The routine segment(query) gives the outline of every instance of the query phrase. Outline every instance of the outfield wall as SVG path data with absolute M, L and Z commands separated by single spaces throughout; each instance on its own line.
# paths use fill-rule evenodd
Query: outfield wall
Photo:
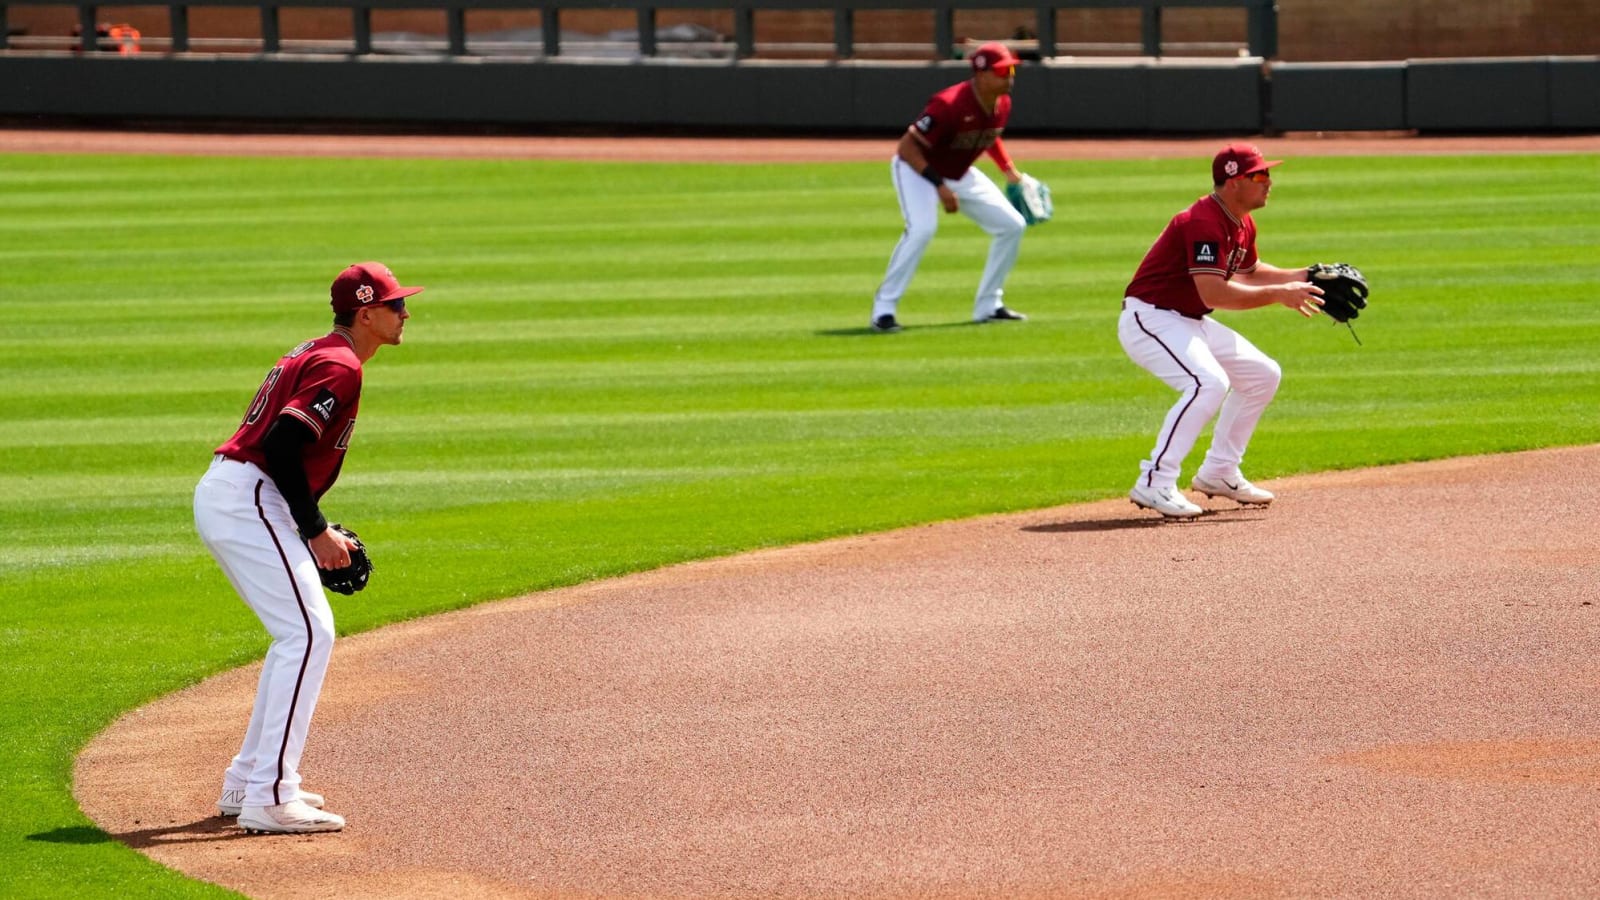
M 884 131 L 905 127 L 927 95 L 967 75 L 963 62 L 810 61 L 550 58 L 531 61 L 459 57 L 239 55 L 68 56 L 12 52 L 0 55 L 0 117 L 19 120 L 83 122 L 129 120 L 536 127 L 576 126 L 795 131 Z M 1600 56 L 1493 59 L 1436 59 L 1373 63 L 1266 63 L 1259 58 L 1066 60 L 1027 64 L 1019 77 L 1012 133 L 1046 135 L 1143 134 L 1415 129 L 1422 132 L 1535 132 L 1600 130 Z

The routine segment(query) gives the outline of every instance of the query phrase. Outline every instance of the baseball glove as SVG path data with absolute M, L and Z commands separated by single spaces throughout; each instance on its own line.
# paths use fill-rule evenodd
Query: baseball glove
M 1367 307 L 1368 286 L 1364 275 L 1355 267 L 1346 263 L 1312 264 L 1308 269 L 1309 280 L 1323 291 L 1321 311 L 1340 323 L 1346 323 L 1358 317 L 1361 310 Z
M 354 544 L 350 551 L 350 563 L 346 566 L 336 569 L 318 569 L 323 585 L 329 590 L 346 595 L 352 595 L 366 587 L 374 567 L 363 543 L 355 532 L 337 523 L 333 523 L 329 527 L 341 533 Z
M 1030 226 L 1050 220 L 1053 214 L 1053 204 L 1049 185 L 1027 174 L 1023 174 L 1019 183 L 1007 183 L 1005 190 L 1007 198 Z

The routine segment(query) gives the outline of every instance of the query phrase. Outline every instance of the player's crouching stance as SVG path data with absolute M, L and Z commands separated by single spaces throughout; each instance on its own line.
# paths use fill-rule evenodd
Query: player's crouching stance
M 1028 221 L 989 177 L 972 165 L 980 155 L 989 154 L 1011 186 L 1030 179 L 1015 166 L 1001 138 L 1011 112 L 1011 95 L 1019 61 L 1004 43 L 985 43 L 970 58 L 973 77 L 932 95 L 918 119 L 901 136 L 891 163 L 891 175 L 905 226 L 893 251 L 883 279 L 873 297 L 870 328 L 879 333 L 899 332 L 902 326 L 897 316 L 899 304 L 938 228 L 940 212 L 965 214 L 991 236 L 990 248 L 974 300 L 972 319 L 976 324 L 1025 321 L 1026 315 L 1003 305 L 1004 284 L 1017 259 Z
M 401 286 L 386 266 L 370 261 L 346 268 L 332 284 L 333 331 L 289 350 L 268 373 L 234 435 L 220 446 L 194 494 L 194 515 L 200 537 L 232 585 L 272 636 L 242 746 L 225 772 L 217 810 L 223 816 L 237 815 L 241 827 L 251 833 L 303 833 L 342 830 L 345 819 L 323 809 L 323 797 L 300 788 L 299 765 L 335 636 L 333 614 L 317 571 L 350 565 L 351 541 L 325 521 L 317 503 L 338 477 L 353 432 L 362 384 L 362 367 L 384 344 L 399 345 L 408 316 L 404 299 L 423 288 Z
M 1129 495 L 1134 504 L 1170 518 L 1191 518 L 1204 512 L 1177 488 L 1180 469 L 1207 422 L 1217 417 L 1212 444 L 1191 483 L 1193 489 L 1211 497 L 1223 496 L 1246 505 L 1266 505 L 1275 495 L 1248 482 L 1239 466 L 1261 415 L 1274 396 L 1281 377 L 1281 367 L 1241 335 L 1211 317 L 1213 309 L 1244 310 L 1280 304 L 1310 318 L 1319 312 L 1321 290 L 1307 281 L 1307 269 L 1284 270 L 1260 261 L 1256 246 L 1256 227 L 1250 213 L 1266 205 L 1272 182 L 1269 169 L 1282 161 L 1265 161 L 1256 146 L 1236 142 L 1217 153 L 1212 163 L 1214 190 L 1174 217 L 1147 253 L 1125 292 L 1118 339 L 1131 359 L 1180 393 L 1163 422 L 1150 456 L 1140 463 L 1141 474 Z

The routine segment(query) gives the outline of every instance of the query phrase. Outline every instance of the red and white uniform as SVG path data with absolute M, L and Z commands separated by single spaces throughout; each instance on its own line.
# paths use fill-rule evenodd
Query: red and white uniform
M 921 116 L 911 125 L 911 132 L 921 144 L 925 157 L 959 199 L 959 209 L 993 237 L 988 258 L 975 295 L 973 318 L 981 321 L 1002 305 L 1003 283 L 1016 262 L 1026 222 L 991 179 L 972 164 L 986 152 L 1004 172 L 1014 167 L 1000 139 L 1013 105 L 1009 94 L 998 95 L 992 112 L 984 110 L 971 79 L 942 90 L 931 97 Z M 891 163 L 891 174 L 906 227 L 892 254 L 885 276 L 874 297 L 872 318 L 895 313 L 938 226 L 942 208 L 937 188 L 896 154 Z
M 1248 214 L 1237 220 L 1214 194 L 1203 197 L 1173 218 L 1150 249 L 1126 289 L 1118 336 L 1129 357 L 1181 394 L 1167 414 L 1150 456 L 1141 463 L 1140 487 L 1176 487 L 1182 464 L 1208 421 L 1217 416 L 1212 445 L 1197 472 L 1211 480 L 1235 478 L 1258 419 L 1277 391 L 1282 368 L 1243 337 L 1209 315 L 1192 278 L 1203 273 L 1230 279 L 1238 272 L 1252 272 L 1258 264 L 1255 223 Z
M 268 375 L 234 437 L 216 449 L 218 454 L 263 467 L 267 464 L 261 444 L 280 414 L 290 416 L 309 428 L 317 440 L 307 447 L 303 460 L 313 496 L 319 499 L 332 486 L 339 472 L 354 427 L 362 383 L 362 368 L 349 337 L 338 330 L 321 338 L 303 343 L 284 356 Z
M 308 428 L 316 440 L 305 445 L 302 461 L 313 495 L 320 498 L 336 481 L 354 427 L 362 383 L 362 369 L 349 335 L 339 331 L 301 344 L 282 357 L 266 377 L 235 434 L 222 445 L 194 494 L 195 523 L 201 538 L 241 598 L 256 613 L 271 636 L 249 725 L 239 752 L 224 774 L 224 796 L 243 806 L 273 806 L 297 799 L 299 762 L 329 660 L 335 633 L 332 613 L 312 555 L 297 531 L 288 506 L 268 473 L 261 443 L 279 417 L 290 417 Z
M 1012 100 L 1008 94 L 998 95 L 992 112 L 983 110 L 973 81 L 968 80 L 947 88 L 933 95 L 919 118 L 911 127 L 921 139 L 928 162 L 947 180 L 960 179 L 982 153 L 988 152 L 1003 169 L 1010 168 L 1009 156 L 1005 153 L 1000 138 L 1011 112 Z

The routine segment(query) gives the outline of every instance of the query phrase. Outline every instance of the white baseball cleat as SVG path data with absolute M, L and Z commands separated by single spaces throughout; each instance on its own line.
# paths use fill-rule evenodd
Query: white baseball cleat
M 1191 518 L 1203 514 L 1203 509 L 1190 501 L 1174 486 L 1156 487 L 1136 486 L 1129 493 L 1130 500 L 1138 507 L 1154 510 L 1167 518 Z
M 224 790 L 216 803 L 219 817 L 231 817 L 240 815 L 244 804 L 244 790 Z M 298 789 L 297 796 L 298 800 L 314 808 L 321 809 L 325 807 L 325 799 L 322 795 Z
M 294 834 L 338 831 L 343 829 L 346 823 L 341 816 L 320 810 L 300 801 L 292 801 L 288 803 L 272 806 L 243 806 L 238 819 L 238 825 L 250 834 L 275 833 L 285 833 Z
M 1269 491 L 1256 487 L 1241 475 L 1231 478 L 1208 479 L 1197 474 L 1191 482 L 1191 488 L 1210 497 L 1222 496 L 1244 505 L 1268 505 L 1275 499 L 1275 495 Z

